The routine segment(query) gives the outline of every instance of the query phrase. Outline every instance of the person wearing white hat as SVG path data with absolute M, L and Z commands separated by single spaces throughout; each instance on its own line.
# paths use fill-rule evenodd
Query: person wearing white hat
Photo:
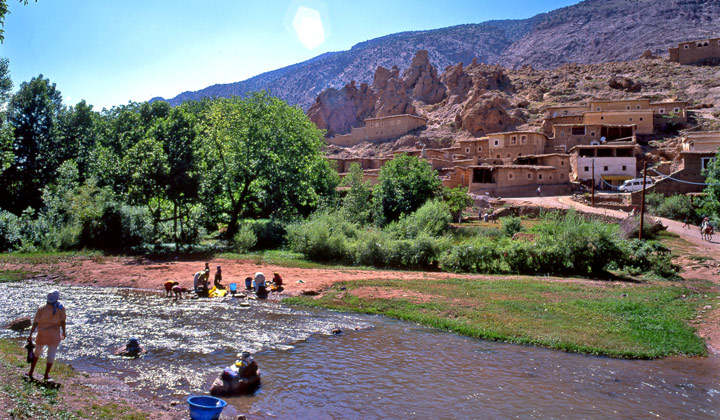
M 56 290 L 52 290 L 47 296 L 47 303 L 39 308 L 36 313 L 28 339 L 28 342 L 32 343 L 32 336 L 36 329 L 38 332 L 35 344 L 37 346 L 37 350 L 31 362 L 30 372 L 25 376 L 31 380 L 34 380 L 33 374 L 40 355 L 44 352 L 45 347 L 47 347 L 47 362 L 44 379 L 47 383 L 53 380 L 49 377 L 49 373 L 53 365 L 58 347 L 61 341 L 67 337 L 66 328 L 66 314 L 65 309 L 59 301 L 60 292 Z

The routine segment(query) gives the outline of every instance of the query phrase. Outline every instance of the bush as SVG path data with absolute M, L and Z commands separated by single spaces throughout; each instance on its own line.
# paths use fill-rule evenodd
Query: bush
M 454 272 L 487 273 L 494 273 L 501 272 L 502 255 L 499 251 L 495 242 L 485 238 L 480 238 L 469 243 L 452 247 L 440 258 L 440 265 L 444 270 Z
M 356 224 L 346 221 L 339 213 L 326 211 L 313 214 L 308 220 L 290 224 L 287 228 L 287 237 L 290 248 L 294 251 L 302 254 L 307 258 L 313 261 L 327 262 L 332 261 L 347 261 L 350 250 L 348 240 L 356 236 L 358 228 Z
M 8 251 L 13 249 L 21 244 L 22 237 L 20 223 L 20 218 L 10 212 L 4 210 L 0 210 L 0 252 Z
M 285 243 L 286 229 L 284 225 L 275 219 L 263 219 L 259 220 L 248 221 L 251 228 L 257 239 L 256 248 L 263 249 L 276 249 L 281 247 Z
M 624 239 L 629 239 L 638 238 L 640 226 L 640 216 L 633 217 L 627 217 L 620 222 L 620 227 L 621 237 Z M 652 217 L 645 217 L 643 225 L 643 239 L 654 239 L 659 232 L 663 230 L 662 226 L 652 223 Z
M 649 272 L 665 279 L 673 279 L 677 278 L 680 267 L 672 263 L 672 257 L 669 249 L 659 242 L 655 241 L 642 241 L 635 239 L 625 242 L 626 258 L 622 268 L 630 273 L 635 275 Z
M 507 217 L 500 218 L 502 225 L 502 229 L 506 236 L 511 237 L 516 233 L 521 232 L 523 229 L 521 223 L 521 219 L 518 217 L 511 216 Z
M 698 223 L 701 219 L 697 214 L 691 202 L 690 197 L 683 195 L 674 195 L 669 197 L 665 197 L 660 194 L 655 193 L 650 195 L 660 197 L 651 197 L 651 200 L 646 201 L 650 212 L 654 215 L 680 221 L 687 221 L 691 223 Z
M 439 200 L 432 200 L 427 202 L 415 212 L 407 216 L 402 217 L 399 221 L 388 226 L 387 230 L 392 232 L 399 238 L 416 238 L 420 233 L 424 233 L 430 236 L 439 236 L 445 233 L 449 228 L 452 216 L 446 203 Z
M 236 250 L 239 253 L 244 253 L 248 251 L 254 247 L 257 243 L 257 237 L 254 232 L 253 227 L 249 224 L 243 224 L 233 238 L 233 242 Z

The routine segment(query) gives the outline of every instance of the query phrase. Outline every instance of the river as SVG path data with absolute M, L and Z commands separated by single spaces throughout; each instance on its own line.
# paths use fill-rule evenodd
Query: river
M 233 362 L 236 353 L 245 349 L 253 352 L 262 372 L 263 385 L 254 395 L 226 399 L 229 405 L 224 414 L 246 413 L 249 419 L 395 419 L 416 418 L 439 419 L 628 419 L 651 418 L 680 419 L 720 419 L 720 358 L 717 354 L 706 358 L 669 358 L 651 361 L 625 360 L 566 353 L 540 348 L 476 340 L 384 318 L 291 307 L 270 301 L 250 301 L 250 307 L 241 306 L 242 299 L 173 301 L 156 292 L 127 289 L 94 288 L 19 282 L 0 284 L 0 325 L 20 316 L 32 316 L 50 287 L 58 288 L 68 313 L 68 339 L 62 343 L 58 358 L 83 371 L 107 373 L 119 377 L 143 395 L 168 401 L 184 399 L 188 394 L 205 394 L 218 373 Z M 138 337 L 149 353 L 134 361 L 111 355 L 130 337 Z M 3 330 L 0 337 L 13 337 L 19 334 Z M 344 330 L 340 335 L 329 334 L 335 327 Z

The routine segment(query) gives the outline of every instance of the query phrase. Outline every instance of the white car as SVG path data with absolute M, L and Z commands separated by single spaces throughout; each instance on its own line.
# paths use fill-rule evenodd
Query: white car
M 631 192 L 638 191 L 642 190 L 643 186 L 643 178 L 637 178 L 625 181 L 618 189 L 619 191 L 624 192 Z M 654 180 L 648 177 L 646 180 L 646 188 L 651 186 L 654 184 Z

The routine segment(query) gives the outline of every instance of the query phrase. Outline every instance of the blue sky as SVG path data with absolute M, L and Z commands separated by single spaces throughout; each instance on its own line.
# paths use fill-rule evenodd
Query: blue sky
M 197 90 L 214 84 L 240 81 L 261 73 L 306 60 L 328 51 L 346 50 L 358 42 L 401 31 L 431 29 L 466 23 L 476 23 L 496 19 L 519 19 L 573 4 L 579 0 L 479 0 L 435 1 L 375 0 L 353 1 L 287 0 L 277 1 L 207 0 L 203 1 L 171 0 L 39 0 L 23 6 L 16 0 L 9 0 L 11 13 L 6 18 L 4 44 L 0 45 L 0 56 L 9 58 L 11 75 L 16 87 L 41 73 L 57 85 L 67 104 L 74 104 L 84 99 L 98 109 L 159 96 L 172 97 L 186 90 Z

